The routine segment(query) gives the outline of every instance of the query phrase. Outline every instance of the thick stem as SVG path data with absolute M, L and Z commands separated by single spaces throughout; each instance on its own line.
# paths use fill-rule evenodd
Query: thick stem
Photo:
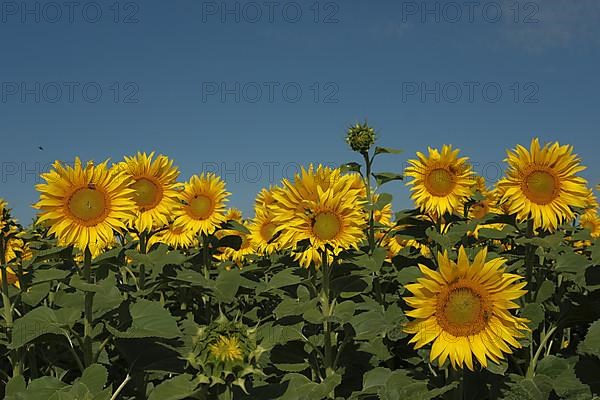
M 368 232 L 369 254 L 373 254 L 375 247 L 375 239 L 374 218 L 373 201 L 371 193 L 371 177 L 372 161 L 369 157 L 367 152 L 362 153 L 365 163 L 366 170 L 365 183 L 368 203 L 370 206 L 369 213 Z
M 12 340 L 12 332 L 13 322 L 12 305 L 10 299 L 8 289 L 9 291 L 6 259 L 5 254 L 7 241 L 4 237 L 0 237 L 0 264 L 2 283 L 2 297 L 4 309 L 4 316 L 6 327 L 6 335 L 9 342 Z M 10 359 L 14 376 L 21 375 L 21 365 L 16 348 L 10 351 Z
M 334 374 L 333 365 L 334 360 L 333 355 L 333 349 L 331 337 L 331 326 L 330 319 L 333 312 L 330 296 L 330 276 L 331 270 L 328 261 L 327 249 L 322 252 L 322 263 L 321 270 L 322 274 L 321 295 L 323 323 L 324 345 L 324 360 L 325 376 L 328 377 Z M 332 391 L 328 396 L 328 398 L 334 399 L 334 394 Z
M 142 231 L 139 235 L 139 241 L 140 251 L 141 255 L 146 253 L 147 241 L 147 233 L 146 231 Z M 145 288 L 146 273 L 144 264 L 141 264 L 140 267 L 139 286 L 140 290 L 144 290 Z
M 93 300 L 94 292 L 86 291 L 84 301 L 84 347 L 83 351 L 84 355 L 84 364 L 86 368 L 93 362 L 92 345 L 93 319 Z M 92 255 L 88 247 L 84 252 L 84 257 L 83 274 L 85 282 L 92 285 L 91 262 Z
M 525 259 L 527 287 L 527 291 L 526 298 L 527 302 L 531 302 L 533 298 L 532 295 L 534 291 L 533 280 L 533 270 L 535 259 L 535 253 L 536 249 L 534 245 L 529 242 L 526 247 L 526 255 Z M 526 237 L 531 240 L 534 236 L 534 232 L 533 221 L 531 218 L 527 223 L 527 228 Z

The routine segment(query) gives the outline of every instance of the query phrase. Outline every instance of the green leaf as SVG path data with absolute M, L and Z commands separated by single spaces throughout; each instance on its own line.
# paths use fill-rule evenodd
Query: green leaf
M 390 172 L 382 172 L 378 173 L 373 173 L 372 175 L 375 179 L 378 186 L 380 186 L 388 182 L 398 180 L 403 180 L 403 175 L 401 174 Z
M 167 310 L 157 302 L 142 299 L 129 306 L 132 319 L 132 324 L 124 333 L 107 325 L 107 329 L 114 335 L 120 338 L 142 338 L 151 337 L 173 339 L 181 335 L 176 321 Z
M 229 270 L 221 269 L 219 275 L 216 280 L 215 285 L 215 293 L 217 300 L 228 303 L 234 300 L 240 285 L 241 280 L 240 271 L 236 268 Z
M 24 377 L 22 375 L 18 375 L 13 377 L 7 382 L 5 392 L 7 400 L 10 400 L 12 396 L 23 393 L 26 389 L 26 385 Z
M 244 234 L 250 234 L 250 232 L 247 227 L 240 223 L 234 220 L 231 220 L 227 222 L 233 229 Z
M 546 281 L 543 281 L 539 289 L 535 300 L 539 303 L 542 303 L 547 300 L 551 298 L 551 297 L 554 293 L 556 288 L 553 282 L 549 280 L 544 280 Z
M 593 355 L 600 358 L 600 320 L 596 320 L 590 327 L 584 339 L 580 344 L 578 348 L 579 353 Z
M 572 252 L 561 254 L 557 259 L 556 271 L 560 272 L 583 273 L 590 263 L 586 257 L 580 254 Z
M 378 145 L 375 149 L 375 155 L 380 154 L 402 154 L 403 152 L 403 150 L 386 147 L 378 147 Z
M 44 334 L 55 334 L 59 335 L 63 333 L 63 329 L 61 329 L 61 324 L 54 311 L 47 307 L 43 306 L 34 309 L 15 321 L 14 324 L 11 345 L 10 343 L 10 348 L 15 349 L 20 347 Z
M 97 394 L 101 392 L 103 388 L 107 381 L 108 375 L 106 368 L 98 364 L 93 364 L 86 368 L 81 377 L 79 382 L 84 384 L 89 390 L 92 394 Z
M 592 398 L 589 387 L 583 384 L 576 376 L 573 366 L 569 364 L 568 360 L 551 355 L 543 358 L 538 364 L 535 372 L 549 377 L 553 388 L 560 398 L 569 399 L 578 399 L 582 400 Z
M 360 172 L 361 166 L 359 163 L 354 162 L 350 162 L 341 165 L 340 168 L 343 173 L 352 172 Z
M 54 268 L 50 269 L 38 269 L 34 271 L 34 276 L 31 283 L 33 285 L 35 285 L 56 280 L 62 280 L 67 277 L 71 272 Z
M 178 400 L 185 399 L 194 394 L 197 390 L 198 384 L 190 374 L 183 374 L 175 376 L 176 377 L 164 381 L 157 386 L 149 395 L 148 400 Z
M 230 248 L 235 250 L 239 250 L 240 249 L 242 244 L 242 240 L 241 236 L 237 235 L 227 235 L 219 239 L 217 247 L 223 247 Z
M 529 319 L 530 321 L 528 325 L 532 331 L 535 330 L 544 319 L 545 314 L 543 309 L 541 305 L 536 303 L 530 303 L 525 305 L 521 311 L 521 317 Z

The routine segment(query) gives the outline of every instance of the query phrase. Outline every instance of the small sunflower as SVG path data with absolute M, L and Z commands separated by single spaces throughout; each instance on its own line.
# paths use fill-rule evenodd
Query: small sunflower
M 20 282 L 18 276 L 12 268 L 7 266 L 6 269 L 7 278 L 7 282 L 8 284 L 16 287 L 19 289 L 21 288 Z M 0 273 L 0 285 L 2 282 L 2 276 Z
M 125 222 L 130 220 L 134 216 L 135 206 L 133 199 L 133 189 L 129 188 L 131 182 L 128 177 L 107 167 L 107 161 L 95 166 L 91 161 L 84 165 L 77 157 L 73 166 L 64 165 L 59 161 L 54 162 L 52 170 L 40 176 L 47 182 L 35 186 L 40 193 L 40 199 L 34 207 L 40 210 L 38 222 L 50 227 L 49 234 L 57 236 L 60 245 L 74 245 L 83 251 L 87 248 L 113 242 L 114 236 L 114 230 L 119 231 L 125 228 Z
M 225 229 L 218 231 L 217 236 L 222 237 L 230 235 L 241 237 L 240 249 L 236 249 L 228 247 L 220 247 L 221 253 L 215 257 L 222 261 L 233 261 L 238 267 L 242 267 L 247 256 L 255 253 L 255 246 L 251 239 L 251 234 L 232 229 Z M 247 228 L 247 222 L 242 224 Z
M 275 203 L 273 207 L 275 233 L 280 233 L 281 244 L 287 247 L 296 247 L 299 243 L 307 241 L 310 245 L 307 249 L 294 252 L 295 259 L 304 267 L 308 268 L 313 263 L 316 267 L 321 265 L 321 252 L 330 247 L 335 255 L 345 250 L 357 247 L 364 237 L 363 230 L 366 224 L 363 192 L 361 188 L 356 186 L 355 174 L 342 175 L 340 170 L 320 166 L 315 170 L 311 164 L 308 170 L 302 168 L 301 174 L 296 174 L 293 182 L 283 179 L 283 188 L 274 192 Z
M 148 242 L 148 248 L 150 248 L 157 243 L 163 243 L 176 249 L 183 249 L 198 246 L 198 236 L 194 231 L 185 229 L 185 227 L 169 224 L 166 228 L 151 236 Z
M 216 359 L 222 362 L 234 361 L 238 360 L 240 361 L 244 359 L 244 356 L 239 339 L 235 336 L 231 336 L 229 337 L 221 335 L 216 341 L 208 346 L 211 355 Z
M 429 148 L 429 156 L 417 151 L 418 160 L 409 160 L 410 167 L 406 168 L 405 175 L 414 178 L 406 184 L 411 186 L 411 197 L 418 207 L 425 213 L 442 216 L 446 213 L 453 213 L 461 210 L 462 206 L 471 194 L 471 187 L 475 184 L 471 167 L 467 161 L 467 157 L 458 158 L 459 150 L 447 145 L 443 145 L 441 154 L 437 149 Z
M 408 343 L 415 343 L 415 348 L 420 348 L 433 341 L 430 356 L 431 361 L 438 359 L 441 366 L 448 358 L 454 368 L 460 368 L 465 364 L 470 370 L 474 370 L 473 355 L 482 366 L 487 367 L 487 358 L 498 364 L 504 357 L 504 353 L 512 353 L 510 346 L 519 349 L 522 345 L 516 340 L 525 337 L 525 332 L 529 330 L 526 319 L 513 316 L 509 311 L 520 307 L 513 301 L 524 295 L 526 282 L 516 283 L 523 277 L 505 272 L 504 259 L 496 258 L 486 261 L 487 249 L 481 250 L 471 263 L 462 245 L 459 250 L 457 262 L 449 260 L 447 252 L 438 255 L 439 271 L 434 271 L 423 265 L 418 265 L 424 277 L 404 287 L 414 296 L 405 297 L 405 302 L 414 309 L 405 313 L 408 317 L 416 318 L 405 327 L 405 332 L 414 335 Z
M 430 248 L 414 239 L 408 239 L 399 234 L 399 231 L 404 227 L 400 225 L 396 231 L 390 232 L 383 242 L 384 247 L 388 249 L 388 258 L 390 259 L 397 255 L 405 248 L 413 248 L 418 249 L 422 256 L 427 257 L 431 255 Z
M 191 177 L 190 181 L 185 184 L 184 188 L 179 195 L 183 203 L 177 207 L 174 211 L 175 220 L 174 224 L 189 230 L 206 235 L 212 234 L 220 225 L 227 221 L 225 203 L 229 195 L 225 188 L 225 182 L 219 177 L 211 173 L 206 174 L 204 173 L 200 175 L 195 175 Z
M 250 231 L 250 239 L 256 248 L 258 253 L 263 254 L 271 254 L 280 248 L 280 242 L 277 240 L 273 240 L 275 236 L 276 225 L 272 218 L 274 218 L 268 207 L 257 207 L 255 209 L 255 216 L 249 224 L 248 228 Z
M 265 188 L 261 189 L 261 190 L 257 195 L 255 202 L 255 207 L 260 207 L 272 205 L 275 201 L 273 194 L 275 188 L 271 187 L 269 189 Z
M 117 168 L 121 169 L 125 175 L 130 177 L 132 182 L 130 186 L 135 192 L 134 199 L 137 206 L 136 218 L 132 221 L 134 226 L 139 232 L 150 231 L 155 227 L 160 227 L 168 224 L 171 211 L 177 204 L 177 198 L 179 185 L 177 181 L 179 174 L 178 168 L 173 166 L 173 161 L 163 155 L 159 155 L 153 160 L 154 152 L 149 154 L 138 152 L 136 156 L 130 157 L 125 157 L 125 161 L 117 164 Z
M 225 217 L 227 221 L 234 221 L 239 222 L 241 223 L 243 216 L 243 215 L 242 211 L 237 208 L 233 207 L 232 207 L 227 210 Z
M 590 210 L 581 215 L 579 223 L 582 228 L 590 230 L 592 238 L 596 238 L 600 237 L 600 217 L 596 210 Z
M 574 219 L 572 207 L 585 208 L 589 201 L 589 191 L 586 185 L 586 180 L 576 175 L 586 168 L 580 164 L 580 160 L 573 152 L 572 146 L 566 145 L 561 146 L 558 142 L 541 147 L 537 138 L 533 138 L 529 150 L 519 144 L 514 151 L 507 152 L 507 158 L 508 168 L 505 177 L 498 182 L 498 187 L 503 195 L 499 202 L 506 203 L 510 214 L 516 214 L 518 220 L 523 221 L 531 218 L 535 229 L 540 228 L 552 231 L 556 229 L 560 223 Z

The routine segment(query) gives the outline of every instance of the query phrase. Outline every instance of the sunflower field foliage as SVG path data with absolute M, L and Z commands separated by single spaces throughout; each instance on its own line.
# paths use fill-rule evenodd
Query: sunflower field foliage
M 36 219 L 27 227 L 16 222 L 6 201 L 0 201 L 0 248 L 2 311 L 0 342 L 1 392 L 6 400 L 227 399 L 253 400 L 378 399 L 439 399 L 582 400 L 600 397 L 600 219 L 592 185 L 580 175 L 585 168 L 571 146 L 534 140 L 507 150 L 503 178 L 493 183 L 476 174 L 467 156 L 451 145 L 427 149 L 403 160 L 399 150 L 377 146 L 376 131 L 364 122 L 348 127 L 346 141 L 356 158 L 338 168 L 310 164 L 276 186 L 258 189 L 252 216 L 231 207 L 226 182 L 214 173 L 199 173 L 184 182 L 173 160 L 163 155 L 138 153 L 116 163 L 79 160 L 68 164 L 56 161 L 37 186 Z M 393 185 L 408 185 L 414 208 L 393 210 L 391 195 L 384 190 Z M 397 157 L 397 172 L 377 172 L 375 168 L 380 157 Z

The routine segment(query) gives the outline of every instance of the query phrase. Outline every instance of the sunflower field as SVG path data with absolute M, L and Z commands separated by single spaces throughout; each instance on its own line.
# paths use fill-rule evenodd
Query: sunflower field
M 139 153 L 116 163 L 76 160 L 72 163 L 55 162 L 38 185 L 37 217 L 31 226 L 21 226 L 11 215 L 10 205 L 0 201 L 2 318 L 0 338 L 1 390 L 7 400 L 226 399 L 254 400 L 389 399 L 600 399 L 600 219 L 592 185 L 580 176 L 585 167 L 569 145 L 532 141 L 507 150 L 504 176 L 496 183 L 475 174 L 468 158 L 448 144 L 402 159 L 399 150 L 377 146 L 375 130 L 364 122 L 349 126 L 345 140 L 356 157 L 338 168 L 310 165 L 275 187 L 258 189 L 252 216 L 230 207 L 226 181 L 211 173 L 201 173 L 182 183 L 175 162 L 164 155 Z M 386 185 L 409 185 L 414 208 L 394 211 Z M 395 172 L 376 171 L 379 157 L 395 157 L 408 166 Z

